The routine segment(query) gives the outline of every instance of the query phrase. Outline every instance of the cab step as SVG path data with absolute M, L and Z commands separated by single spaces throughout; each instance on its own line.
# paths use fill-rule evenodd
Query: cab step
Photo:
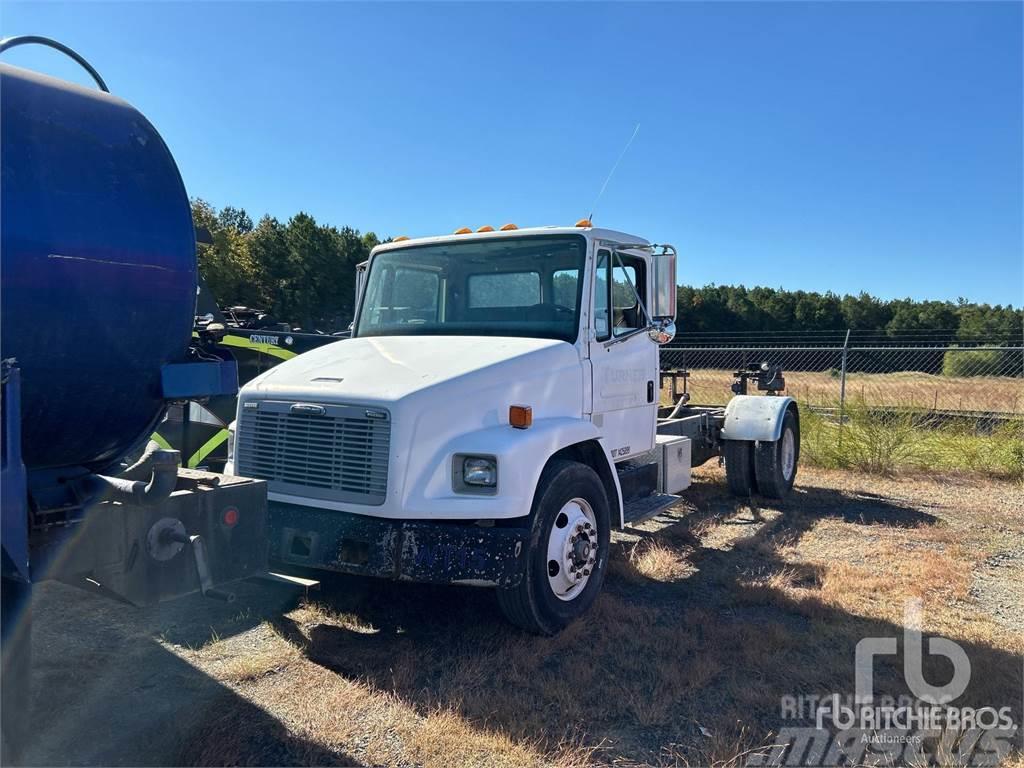
M 632 499 L 624 502 L 623 518 L 625 524 L 635 524 L 652 518 L 680 501 L 681 496 L 656 492 L 646 496 Z

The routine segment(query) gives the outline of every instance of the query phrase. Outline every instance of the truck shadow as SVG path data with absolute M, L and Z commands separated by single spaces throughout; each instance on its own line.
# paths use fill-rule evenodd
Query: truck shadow
M 896 697 L 909 694 L 903 673 L 903 626 L 835 607 L 812 594 L 825 577 L 821 566 L 783 561 L 777 546 L 800 541 L 820 521 L 832 518 L 858 525 L 910 529 L 936 525 L 936 516 L 876 495 L 806 487 L 788 501 L 763 510 L 764 520 L 750 520 L 750 511 L 723 496 L 719 483 L 696 483 L 692 490 L 693 511 L 665 523 L 655 537 L 685 550 L 686 574 L 667 581 L 650 581 L 619 567 L 613 570 L 593 611 L 555 638 L 535 638 L 516 631 L 503 620 L 489 591 L 397 584 L 347 577 L 329 578 L 321 595 L 329 612 L 352 617 L 362 628 L 347 628 L 342 621 L 323 620 L 301 625 L 287 616 L 277 621 L 279 631 L 300 646 L 310 660 L 344 677 L 396 695 L 424 715 L 441 708 L 454 710 L 475 724 L 551 750 L 570 744 L 597 749 L 595 759 L 613 761 L 710 763 L 721 758 L 718 748 L 763 746 L 781 727 L 813 724 L 811 711 L 782 714 L 783 697 L 854 692 L 854 655 L 857 642 L 868 637 L 898 637 L 900 653 L 876 660 L 875 693 Z M 1021 657 L 984 642 L 960 642 L 972 664 L 972 679 L 958 706 L 1010 707 L 1016 723 L 1022 722 Z M 735 525 L 744 534 L 727 548 L 711 548 L 701 543 L 714 523 Z M 924 654 L 924 678 L 939 685 L 953 676 L 946 657 Z M 785 572 L 787 584 L 807 589 L 801 597 L 773 585 L 772 576 Z
M 241 584 L 237 603 L 230 605 L 192 596 L 144 609 L 134 608 L 57 583 L 47 582 L 35 587 L 33 638 L 33 732 L 22 760 L 24 765 L 219 765 L 251 760 L 252 764 L 360 765 L 357 759 L 291 734 L 279 720 L 196 668 L 156 639 L 173 635 L 179 643 L 192 640 L 197 647 L 211 640 L 211 626 L 241 632 L 262 620 L 251 606 L 294 605 L 296 595 L 291 591 L 268 592 L 262 585 Z

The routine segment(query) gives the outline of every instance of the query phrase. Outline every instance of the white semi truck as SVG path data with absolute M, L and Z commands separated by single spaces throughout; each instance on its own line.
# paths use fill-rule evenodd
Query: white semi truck
M 696 407 L 681 400 L 659 410 L 659 345 L 673 339 L 676 304 L 676 249 L 582 221 L 573 227 L 463 229 L 448 237 L 400 238 L 377 247 L 359 271 L 353 338 L 318 348 L 272 368 L 246 385 L 240 394 L 227 473 L 268 480 L 271 559 L 289 564 L 404 580 L 495 587 L 501 609 L 512 622 L 533 633 L 554 634 L 593 604 L 607 570 L 610 531 L 664 511 L 690 485 L 690 468 L 722 455 L 732 492 L 782 497 L 792 488 L 799 456 L 799 417 L 795 401 L 779 394 L 784 385 L 780 371 L 767 365 L 737 372 L 736 394 L 725 407 Z M 748 379 L 769 396 L 746 396 Z

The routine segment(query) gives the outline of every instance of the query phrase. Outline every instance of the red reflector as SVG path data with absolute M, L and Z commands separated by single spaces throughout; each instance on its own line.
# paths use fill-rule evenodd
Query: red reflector
M 234 507 L 229 507 L 224 510 L 222 519 L 225 526 L 234 527 L 239 521 L 239 511 Z

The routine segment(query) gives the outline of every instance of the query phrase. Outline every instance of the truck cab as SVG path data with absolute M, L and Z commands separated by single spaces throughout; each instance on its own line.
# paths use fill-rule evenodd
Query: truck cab
M 508 619 L 530 631 L 551 635 L 587 609 L 599 591 L 607 564 L 610 530 L 666 508 L 689 483 L 690 464 L 718 454 L 727 420 L 725 410 L 695 411 L 681 402 L 659 420 L 659 344 L 672 340 L 675 309 L 675 249 L 583 221 L 572 227 L 461 230 L 450 236 L 398 240 L 376 247 L 360 270 L 353 338 L 321 347 L 276 366 L 246 385 L 239 398 L 228 472 L 268 480 L 272 558 L 285 563 L 406 580 L 492 586 Z M 755 465 L 758 433 L 756 429 L 740 441 L 746 469 Z M 768 417 L 795 410 L 789 398 L 747 398 L 777 401 Z

